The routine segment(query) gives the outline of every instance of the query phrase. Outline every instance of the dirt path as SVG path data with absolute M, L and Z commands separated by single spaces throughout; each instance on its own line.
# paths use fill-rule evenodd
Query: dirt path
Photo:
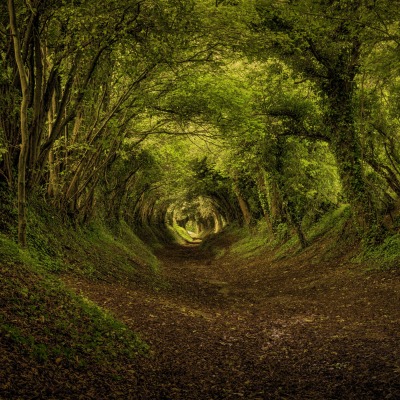
M 110 310 L 144 338 L 151 347 L 153 356 L 138 365 L 138 399 L 368 399 L 400 399 L 400 277 L 390 272 L 369 274 L 360 272 L 360 267 L 339 262 L 315 264 L 316 256 L 311 250 L 291 261 L 270 262 L 268 254 L 248 262 L 228 256 L 216 261 L 196 246 L 167 248 L 159 255 L 163 263 L 163 275 L 169 286 L 158 291 L 122 286 L 118 284 L 97 284 L 69 279 L 70 285 L 84 292 L 88 297 Z

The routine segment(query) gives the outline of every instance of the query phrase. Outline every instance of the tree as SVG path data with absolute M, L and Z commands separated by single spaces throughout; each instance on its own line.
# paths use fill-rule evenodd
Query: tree
M 376 3 L 371 3 L 360 0 L 351 2 L 331 1 L 314 2 L 308 1 L 286 3 L 261 0 L 256 2 L 260 20 L 254 24 L 256 30 L 261 33 L 265 44 L 264 51 L 271 56 L 276 55 L 306 79 L 314 83 L 321 96 L 325 123 L 329 129 L 328 136 L 330 146 L 335 156 L 344 192 L 352 207 L 356 223 L 362 231 L 373 234 L 378 224 L 376 206 L 373 200 L 373 196 L 366 182 L 361 144 L 356 125 L 357 107 L 356 100 L 359 69 L 366 55 L 380 40 L 379 35 L 374 34 Z
M 10 28 L 12 36 L 16 65 L 17 63 L 20 85 L 21 85 L 22 99 L 20 109 L 20 121 L 21 141 L 18 165 L 18 241 L 22 247 L 26 247 L 26 228 L 27 224 L 26 209 L 26 174 L 28 155 L 29 136 L 28 121 L 28 109 L 29 95 L 28 78 L 26 73 L 22 56 L 22 49 L 20 37 L 20 33 L 17 26 L 15 6 L 13 0 L 8 0 L 8 8 L 10 20 Z
M 46 191 L 54 205 L 73 216 L 81 213 L 84 219 L 95 203 L 96 193 L 103 172 L 114 162 L 124 140 L 140 129 L 147 130 L 142 123 L 147 117 L 145 110 L 151 97 L 150 93 L 169 72 L 177 73 L 188 64 L 210 62 L 217 46 L 210 33 L 200 29 L 200 11 L 205 10 L 194 2 L 169 1 L 165 2 L 149 0 L 134 2 L 121 2 L 105 0 L 99 4 L 85 1 L 72 5 L 66 3 L 31 1 L 28 8 L 18 1 L 16 8 L 13 1 L 7 2 L 15 57 L 10 57 L 6 39 L 6 32 L 2 32 L 2 63 L 5 67 L 0 82 L 7 93 L 1 105 L 2 121 L 1 149 L 4 168 L 3 175 L 12 186 L 13 169 L 17 169 L 19 178 L 20 242 L 26 245 L 26 223 L 25 212 L 26 196 L 38 192 Z M 21 95 L 20 117 L 11 112 L 15 99 Z M 19 165 L 14 164 L 12 149 L 20 144 Z M 13 71 L 19 71 L 19 82 L 13 80 Z M 132 141 L 139 142 L 148 134 L 143 134 Z

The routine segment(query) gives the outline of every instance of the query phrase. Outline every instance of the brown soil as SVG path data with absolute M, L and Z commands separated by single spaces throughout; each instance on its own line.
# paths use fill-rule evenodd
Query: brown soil
M 140 360 L 137 367 L 138 380 L 135 398 L 142 399 L 355 399 L 400 399 L 400 281 L 398 272 L 367 272 L 360 266 L 346 261 L 346 257 L 321 263 L 323 245 L 319 243 L 295 257 L 273 261 L 273 253 L 267 253 L 250 260 L 243 260 L 229 254 L 219 260 L 213 258 L 198 246 L 169 247 L 158 254 L 163 263 L 162 273 L 168 285 L 159 291 L 117 283 L 95 283 L 70 277 L 66 280 L 70 285 L 113 313 L 135 331 L 139 332 L 151 347 L 151 357 Z

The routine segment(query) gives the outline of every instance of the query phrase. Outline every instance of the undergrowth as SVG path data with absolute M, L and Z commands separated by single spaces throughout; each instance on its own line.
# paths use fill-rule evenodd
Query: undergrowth
M 175 242 L 176 242 L 180 244 L 191 243 L 194 241 L 193 239 L 186 230 L 186 229 L 182 227 L 175 223 L 174 222 L 173 226 L 168 226 L 168 229 Z
M 321 238 L 325 236 L 330 238 L 328 246 L 324 251 L 325 256 L 334 257 L 340 254 L 341 250 L 353 245 L 356 246 L 359 240 L 356 232 L 350 228 L 352 227 L 351 220 L 351 213 L 349 205 L 344 204 L 339 207 L 328 212 L 321 216 L 319 220 L 305 227 L 304 230 L 307 242 L 311 245 Z M 282 237 L 278 236 L 272 241 L 271 245 L 276 248 L 276 259 L 293 255 L 302 250 L 297 236 L 293 232 L 287 240 L 282 240 Z
M 239 257 L 248 258 L 258 256 L 269 250 L 273 250 L 275 259 L 286 257 L 297 254 L 301 249 L 298 238 L 294 231 L 286 224 L 281 224 L 275 228 L 274 236 L 269 233 L 266 221 L 262 220 L 255 226 L 248 228 L 236 228 L 235 233 L 237 239 L 231 248 L 231 252 Z M 326 235 L 332 238 L 329 250 L 333 258 L 341 248 L 357 243 L 357 238 L 354 232 L 348 232 L 349 223 L 351 216 L 349 205 L 343 205 L 338 208 L 330 211 L 323 215 L 318 221 L 303 228 L 308 244 L 311 245 Z
M 155 287 L 159 284 L 158 274 L 159 262 L 148 246 L 134 234 L 128 225 L 122 223 L 115 229 L 106 226 L 101 220 L 84 228 L 68 223 L 46 206 L 36 207 L 31 205 L 29 210 L 28 249 L 21 249 L 16 243 L 15 221 L 11 211 L 0 222 L 4 233 L 0 233 L 0 362 L 0 398 L 75 398 L 88 391 L 87 398 L 93 398 L 90 392 L 97 388 L 104 393 L 112 387 L 118 387 L 119 382 L 130 382 L 130 387 L 135 388 L 135 367 L 139 355 L 148 353 L 148 347 L 137 335 L 107 312 L 84 297 L 69 290 L 61 280 L 64 274 L 74 275 L 78 278 L 115 282 L 120 281 L 125 282 L 130 281 Z M 59 393 L 49 392 L 58 387 Z M 6 206 L 11 210 L 12 204 Z
M 364 251 L 357 256 L 354 261 L 367 264 L 369 269 L 381 269 L 379 270 L 400 269 L 400 235 L 398 232 L 397 234 L 386 237 L 383 242 L 379 244 L 374 246 L 370 246 L 364 249 Z
M 231 252 L 236 255 L 243 257 L 251 257 L 259 255 L 265 248 L 268 244 L 270 239 L 268 234 L 266 222 L 263 220 L 258 222 L 256 226 L 245 228 L 238 229 L 237 227 L 234 231 L 236 236 L 238 240 L 232 245 Z
M 148 349 L 146 344 L 134 333 L 108 313 L 83 297 L 72 292 L 58 279 L 41 265 L 35 254 L 20 250 L 15 243 L 4 235 L 0 233 L 0 253 L 2 257 L 0 263 L 0 302 L 1 306 L 0 323 L 0 362 L 2 366 L 0 373 L 0 398 L 14 398 L 23 394 L 38 398 L 50 395 L 45 393 L 47 385 L 55 387 L 54 382 L 62 376 L 63 385 L 68 387 L 68 391 L 82 391 L 82 384 L 91 388 L 96 371 L 112 380 L 115 376 L 124 374 L 127 365 L 134 364 L 139 354 L 145 354 Z M 79 383 L 73 384 L 77 377 L 84 377 Z M 21 381 L 25 387 L 19 387 Z
M 45 209 L 42 204 L 40 210 L 31 206 L 29 213 L 28 238 L 28 250 L 20 254 L 21 261 L 33 265 L 37 268 L 49 273 L 62 274 L 66 273 L 93 279 L 112 281 L 126 281 L 145 282 L 151 285 L 157 281 L 157 273 L 159 269 L 159 264 L 151 249 L 141 240 L 134 233 L 126 223 L 122 222 L 114 227 L 109 227 L 99 219 L 84 227 L 74 225 L 70 222 L 63 219 L 50 208 Z

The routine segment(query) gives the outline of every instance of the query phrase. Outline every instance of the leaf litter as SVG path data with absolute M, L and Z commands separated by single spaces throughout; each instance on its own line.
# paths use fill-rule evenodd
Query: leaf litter
M 151 357 L 141 359 L 136 370 L 138 377 L 136 399 L 395 399 L 400 397 L 400 289 L 399 276 L 388 271 L 367 273 L 345 260 L 322 262 L 317 266 L 309 263 L 307 251 L 289 260 L 274 260 L 272 252 L 243 261 L 226 253 L 223 259 L 215 259 L 199 246 L 172 246 L 158 253 L 163 265 L 162 276 L 169 283 L 161 290 L 129 286 L 129 291 L 120 283 L 97 283 L 69 278 L 70 285 L 83 292 L 99 305 L 103 305 L 141 336 L 151 346 Z

